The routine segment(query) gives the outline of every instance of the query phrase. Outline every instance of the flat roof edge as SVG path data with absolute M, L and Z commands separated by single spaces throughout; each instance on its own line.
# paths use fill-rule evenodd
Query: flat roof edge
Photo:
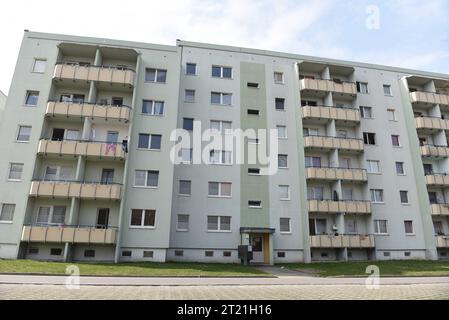
M 177 46 L 193 47 L 206 49 L 226 51 L 243 53 L 268 56 L 313 62 L 332 64 L 336 65 L 357 67 L 380 70 L 396 72 L 413 75 L 416 75 L 435 78 L 449 79 L 449 74 L 411 69 L 384 65 L 359 62 L 312 56 L 288 53 L 259 49 L 255 49 L 243 47 L 230 46 L 197 42 L 193 42 L 181 40 L 177 40 Z
M 106 46 L 126 48 L 127 49 L 143 49 L 164 51 L 175 52 L 178 50 L 177 46 L 155 44 L 123 40 L 117 40 L 105 38 L 90 37 L 69 35 L 64 34 L 48 33 L 28 31 L 25 30 L 24 36 L 30 38 L 44 39 L 51 40 L 68 42 L 84 44 L 96 45 L 100 45 L 102 44 Z

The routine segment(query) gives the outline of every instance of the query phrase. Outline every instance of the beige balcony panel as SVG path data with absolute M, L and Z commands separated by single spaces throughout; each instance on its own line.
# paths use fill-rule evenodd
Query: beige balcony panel
M 47 107 L 46 114 L 49 116 L 54 116 L 75 117 L 80 118 L 87 117 L 100 118 L 122 120 L 128 121 L 130 114 L 130 109 L 126 107 L 115 106 L 107 105 L 102 105 L 90 104 L 86 103 L 82 104 L 62 102 L 48 102 Z
M 77 243 L 90 243 L 90 229 L 88 228 L 76 228 L 75 231 L 74 238 L 74 242 Z
M 437 243 L 437 248 L 449 248 L 449 236 L 438 236 L 436 237 Z
M 28 241 L 33 242 L 45 242 L 46 236 L 46 227 L 30 227 L 30 235 Z
M 73 243 L 75 238 L 75 231 L 76 229 L 72 227 L 65 227 L 63 228 L 62 237 L 62 241 L 65 242 Z
M 434 104 L 449 105 L 449 95 L 426 92 L 422 92 L 418 91 L 419 92 L 414 92 L 410 93 L 411 101 L 414 102 L 421 102 L 425 103 Z
M 445 204 L 431 204 L 431 214 L 434 215 L 449 215 L 449 205 Z
M 29 241 L 31 233 L 31 228 L 29 226 L 25 226 L 22 228 L 22 232 L 21 241 Z
M 449 185 L 449 176 L 441 175 L 427 175 L 426 178 L 427 185 L 444 186 L 445 186 Z
M 62 241 L 63 227 L 48 227 L 47 226 L 46 237 L 45 241 L 48 242 L 61 243 Z
M 448 130 L 449 128 L 449 121 L 444 119 L 425 117 L 419 117 L 417 118 L 416 119 L 416 127 L 419 129 L 427 129 L 444 130 Z
M 72 197 L 90 199 L 102 199 L 119 200 L 121 196 L 121 186 L 117 185 L 87 184 L 72 182 L 33 181 L 31 185 L 30 194 L 32 196 L 57 197 L 62 198 Z
M 124 152 L 121 144 L 112 144 L 92 142 L 72 141 L 59 141 L 41 140 L 39 143 L 38 154 L 45 155 L 49 154 L 64 155 L 66 156 L 69 155 L 77 156 L 81 155 L 89 157 L 95 157 L 125 159 L 125 152 Z
M 82 184 L 78 183 L 71 183 L 69 191 L 69 196 L 71 197 L 75 197 L 79 198 L 81 196 L 81 192 Z
M 371 248 L 375 247 L 374 235 L 341 235 L 337 236 L 327 235 L 318 235 L 316 236 L 311 236 L 311 247 L 320 248 Z
M 434 157 L 449 157 L 449 148 L 444 146 L 432 146 L 426 145 L 428 146 L 421 146 L 421 153 L 423 156 Z

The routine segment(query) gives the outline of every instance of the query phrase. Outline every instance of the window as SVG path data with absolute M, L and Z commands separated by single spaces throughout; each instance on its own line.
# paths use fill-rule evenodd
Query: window
M 319 130 L 316 128 L 303 128 L 303 135 L 306 136 L 318 136 L 319 134 Z
M 322 187 L 308 187 L 307 190 L 307 194 L 308 200 L 323 200 L 324 198 L 323 193 L 324 195 L 324 188 Z
M 305 167 L 308 168 L 321 168 L 321 158 L 319 157 L 306 156 L 305 159 Z
M 208 185 L 208 196 L 217 197 L 231 197 L 232 184 L 231 183 L 217 182 L 209 182 Z
M 153 258 L 154 256 L 154 251 L 145 251 L 147 250 L 143 251 L 143 258 Z
M 229 216 L 208 216 L 207 219 L 207 225 L 208 231 L 216 231 L 214 232 L 221 231 L 227 231 L 227 232 L 231 231 L 231 217 Z
M 347 136 L 347 131 L 345 130 L 337 130 L 336 132 L 336 136 L 337 138 L 341 138 L 346 139 L 348 135 Z
M 24 164 L 20 163 L 11 163 L 8 177 L 8 180 L 13 181 L 20 181 L 22 178 L 23 168 Z
M 260 169 L 258 168 L 248 168 L 248 174 L 251 175 L 260 175 Z
M 346 233 L 351 234 L 356 234 L 357 232 L 357 222 L 355 218 L 351 218 L 347 217 L 345 221 L 345 229 Z
M 250 88 L 254 88 L 258 89 L 259 87 L 259 83 L 249 82 L 247 82 L 247 87 Z
M 277 252 L 277 257 L 280 258 L 285 258 L 286 257 L 286 253 L 284 252 Z
M 19 126 L 18 132 L 17 136 L 16 141 L 21 142 L 27 142 L 30 140 L 31 130 L 32 127 L 30 126 Z
M 135 172 L 135 186 L 140 187 L 150 187 L 154 188 L 159 186 L 158 185 L 159 171 L 155 171 L 137 170 Z
M 368 173 L 377 174 L 381 173 L 380 168 L 380 161 L 376 160 L 367 160 L 367 171 Z
M 51 248 L 50 251 L 50 255 L 55 256 L 60 256 L 62 253 L 62 249 L 60 248 Z
M 437 192 L 428 192 L 429 203 L 430 202 L 432 204 L 438 204 L 439 201 L 438 200 Z
M 408 196 L 408 191 L 400 191 L 400 196 L 401 204 L 407 204 L 409 203 Z
M 111 101 L 111 105 L 116 106 L 122 106 L 123 104 L 123 98 L 121 97 L 112 97 Z M 84 100 L 84 95 L 83 98 Z
M 374 203 L 382 203 L 384 202 L 383 191 L 382 189 L 370 189 L 371 197 L 371 201 Z
M 63 180 L 67 181 L 68 180 L 72 180 L 73 176 L 73 169 L 72 167 L 52 166 L 47 166 L 45 172 L 45 174 L 44 179 L 50 181 L 59 180 Z
M 35 247 L 30 247 L 28 250 L 28 254 L 32 254 L 35 255 L 39 254 L 39 249 Z
M 318 106 L 318 102 L 317 101 L 305 100 L 301 100 L 301 106 Z
M 253 144 L 257 145 L 261 143 L 260 142 L 258 138 L 248 138 L 250 137 L 247 138 L 248 144 L 252 144 L 255 145 Z
M 231 257 L 232 255 L 233 254 L 229 251 L 224 251 L 223 253 L 223 257 Z
M 280 84 L 284 83 L 284 74 L 281 72 L 274 72 L 274 82 L 278 84 Z
M 1 208 L 0 217 L 0 221 L 3 222 L 11 222 L 13 221 L 15 206 L 15 204 L 2 204 Z
M 397 162 L 395 163 L 396 167 L 396 171 L 398 175 L 405 175 L 404 164 L 404 162 Z
M 66 208 L 65 206 L 46 206 L 44 207 L 39 207 L 36 219 L 36 223 L 39 224 L 49 225 L 54 224 L 64 224 L 65 220 Z
M 351 159 L 349 158 L 340 158 L 339 161 L 339 167 L 341 168 L 350 169 L 350 167 Z
M 166 81 L 167 70 L 161 69 L 147 68 L 145 71 L 145 80 L 146 82 L 150 82 L 165 83 Z
M 211 104 L 225 105 L 230 106 L 232 103 L 232 94 L 230 93 L 212 92 L 211 93 Z
M 214 256 L 214 252 L 212 251 L 205 251 L 205 257 L 213 257 Z
M 231 121 L 227 121 L 211 120 L 210 123 L 210 129 L 215 132 L 221 133 L 222 134 L 226 134 L 228 130 L 231 130 L 232 128 L 232 123 Z
M 194 123 L 194 119 L 192 118 L 183 118 L 183 129 L 189 131 L 193 131 Z
M 431 164 L 423 164 L 423 168 L 424 168 L 425 175 L 432 175 L 433 173 L 433 165 Z
M 288 157 L 289 156 L 280 154 L 279 156 L 278 154 L 278 168 L 288 168 Z
M 363 133 L 364 143 L 367 145 L 376 145 L 376 135 L 375 133 L 371 133 L 365 132 Z
M 396 114 L 395 109 L 387 109 L 388 119 L 390 121 L 397 121 L 396 116 Z
M 399 135 L 391 135 L 392 145 L 395 147 L 399 147 L 400 145 Z
M 119 132 L 115 131 L 109 131 L 108 130 L 106 139 L 107 143 L 117 143 L 118 141 L 119 136 Z
M 362 118 L 368 119 L 372 119 L 373 117 L 372 111 L 372 107 L 360 106 L 360 113 Z
M 405 222 L 404 220 L 404 223 L 405 233 L 409 235 L 414 234 L 413 221 L 406 220 Z
M 177 223 L 176 230 L 178 231 L 182 231 L 184 232 L 189 230 L 189 215 L 183 214 L 178 214 L 177 217 Z
M 132 209 L 131 214 L 131 224 L 130 222 L 131 227 L 155 228 L 155 217 L 156 211 L 152 210 Z
M 388 233 L 387 226 L 387 220 L 374 220 L 374 229 L 376 234 L 386 234 Z
M 70 103 L 75 103 L 80 104 L 84 103 L 85 97 L 85 95 L 81 94 L 61 94 L 60 97 L 59 102 Z M 107 104 L 107 100 L 106 103 L 104 104 Z M 100 102 L 99 104 L 101 104 Z
M 248 207 L 251 208 L 262 208 L 262 201 L 258 200 L 249 200 L 248 203 Z
M 95 250 L 90 249 L 86 249 L 84 252 L 84 257 L 91 258 L 95 257 Z
M 232 77 L 232 68 L 230 67 L 216 66 L 212 66 L 212 77 L 223 78 L 231 79 Z
M 39 93 L 38 91 L 28 91 L 26 92 L 26 96 L 25 105 L 28 106 L 37 106 L 38 101 Z
M 327 230 L 327 223 L 326 219 L 323 219 L 318 218 L 314 219 L 309 219 L 309 234 L 312 235 L 317 235 L 326 234 Z
M 285 99 L 283 98 L 275 98 L 275 107 L 276 111 L 284 111 L 285 109 Z
M 290 186 L 286 185 L 279 185 L 279 192 L 280 200 L 290 200 Z
M 363 82 L 357 82 L 356 84 L 357 88 L 357 92 L 364 94 L 368 94 L 369 93 L 368 84 L 369 83 Z
M 46 69 L 46 60 L 42 59 L 35 59 L 34 62 L 32 72 L 35 73 L 44 73 Z
M 126 251 L 122 251 L 122 257 L 132 257 L 132 251 L 128 250 L 124 250 Z
M 192 148 L 183 148 L 180 150 L 181 154 L 181 158 L 182 162 L 180 163 L 186 164 L 190 164 L 192 161 L 193 152 Z
M 197 67 L 196 63 L 186 63 L 186 75 L 196 75 L 197 73 Z
M 210 164 L 219 164 L 228 165 L 232 164 L 232 152 L 230 151 L 216 150 L 211 150 L 209 160 Z
M 290 218 L 280 218 L 280 233 L 291 233 L 291 231 Z
M 191 195 L 191 181 L 189 180 L 180 180 L 179 183 L 179 194 L 182 195 Z
M 287 127 L 285 126 L 280 126 L 280 125 L 276 127 L 277 129 L 278 140 L 279 139 L 287 139 Z
M 161 148 L 161 135 L 147 134 L 139 134 L 138 147 L 139 149 L 160 150 Z
M 183 256 L 183 250 L 175 250 L 174 254 L 176 255 L 174 256 L 181 257 Z
M 187 89 L 185 91 L 185 102 L 189 102 L 191 103 L 195 102 L 195 90 Z
M 342 191 L 342 200 L 347 201 L 352 201 L 353 199 L 353 190 L 348 188 L 343 188 Z
M 442 221 L 433 221 L 433 225 L 435 234 L 438 235 L 444 235 L 444 230 Z
M 383 87 L 384 95 L 388 96 L 392 96 L 392 94 L 391 85 L 383 85 Z
M 164 114 L 164 103 L 163 101 L 143 100 L 142 107 L 142 112 L 143 114 L 152 115 L 159 115 L 159 116 Z
M 258 111 L 260 110 L 252 109 L 248 109 L 247 112 L 248 115 L 256 115 L 258 116 L 260 112 Z

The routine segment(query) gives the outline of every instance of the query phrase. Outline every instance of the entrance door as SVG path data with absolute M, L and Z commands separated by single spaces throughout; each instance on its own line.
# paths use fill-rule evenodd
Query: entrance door
M 250 243 L 251 243 L 253 254 L 253 258 L 252 262 L 255 263 L 264 263 L 264 237 L 259 235 L 253 235 L 252 234 Z
M 97 219 L 96 229 L 106 229 L 108 228 L 109 216 L 109 208 L 101 208 L 103 209 L 99 209 Z

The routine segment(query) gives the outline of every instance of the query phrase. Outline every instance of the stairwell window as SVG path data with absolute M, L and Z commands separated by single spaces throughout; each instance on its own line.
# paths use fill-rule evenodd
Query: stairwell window
M 282 125 L 279 125 L 275 128 L 277 128 L 277 133 L 278 139 L 287 139 L 287 127 Z
M 156 211 L 151 209 L 132 209 L 131 212 L 131 216 L 130 227 L 139 228 L 155 228 L 155 219 Z
M 249 200 L 248 203 L 248 208 L 251 208 L 258 209 L 262 208 L 262 201 L 258 200 Z
M 147 68 L 146 67 L 145 74 L 145 82 L 165 83 L 166 81 L 167 74 L 167 70 L 163 69 Z
M 232 129 L 232 122 L 230 121 L 210 120 L 210 129 L 216 133 L 225 134 L 230 130 Z
M 27 91 L 26 93 L 25 106 L 32 107 L 38 106 L 37 105 L 38 103 L 39 93 L 38 91 Z
M 282 154 L 278 155 L 278 168 L 280 168 L 287 169 L 288 167 L 288 155 L 285 155 Z
M 15 204 L 7 204 L 5 203 L 1 205 L 0 218 L 0 223 L 8 223 L 13 221 L 14 214 L 15 208 Z
M 184 101 L 190 103 L 196 102 L 195 101 L 195 90 L 190 89 L 186 89 L 185 92 L 185 97 Z
M 135 170 L 135 181 L 134 186 L 137 187 L 153 188 L 157 188 L 158 186 L 159 171 L 145 170 Z
M 374 203 L 384 203 L 384 198 L 383 189 L 370 189 L 371 197 L 371 201 Z
M 210 151 L 209 162 L 210 164 L 229 165 L 233 164 L 232 163 L 232 152 L 230 151 L 216 150 L 212 150 Z
M 387 221 L 388 220 L 374 220 L 374 230 L 375 234 L 385 235 L 388 234 Z

